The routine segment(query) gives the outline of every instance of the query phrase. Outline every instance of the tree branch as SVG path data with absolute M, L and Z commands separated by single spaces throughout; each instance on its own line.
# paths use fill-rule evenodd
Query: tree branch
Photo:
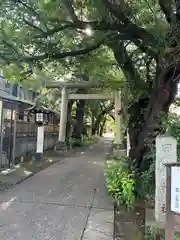
M 38 17 L 39 20 L 40 18 L 40 17 L 36 10 L 29 5 L 25 2 L 21 0 L 15 0 L 15 3 L 19 3 L 20 4 L 30 11 L 31 12 L 37 17 Z
M 94 30 L 103 31 L 112 31 L 119 32 L 118 36 L 123 40 L 130 40 L 136 42 L 135 45 L 137 42 L 139 46 L 141 45 L 142 49 L 144 44 L 144 47 L 143 52 L 148 50 L 151 55 L 155 55 L 155 51 L 154 53 L 151 48 L 147 46 L 145 48 L 145 44 L 149 45 L 151 46 L 153 38 L 153 36 L 149 33 L 147 33 L 145 29 L 137 27 L 137 26 L 133 24 L 129 27 L 115 21 L 111 23 L 107 22 L 106 20 L 96 21 L 81 21 L 75 22 L 77 23 L 71 22 L 67 22 L 59 26 L 53 27 L 55 28 L 50 29 L 42 34 L 39 34 L 34 37 L 37 38 L 46 38 L 53 35 L 54 34 L 67 29 L 86 29 L 88 25 L 89 26 Z M 140 44 L 140 40 L 143 40 L 142 43 Z
M 57 26 L 51 29 L 49 29 L 41 35 L 36 35 L 35 38 L 44 38 L 49 37 L 53 35 L 54 35 L 54 34 L 67 29 L 73 28 L 73 24 L 72 22 L 68 22 L 68 23 L 60 25 Z
M 148 58 L 148 59 L 146 63 L 146 78 L 149 84 L 149 90 L 151 90 L 153 86 L 153 82 L 152 78 L 150 74 L 151 70 L 150 71 L 150 66 L 153 60 L 153 58 L 152 57 Z
M 121 5 L 119 6 L 116 5 L 111 3 L 107 0 L 103 0 L 104 4 L 107 6 L 109 11 L 115 13 L 119 21 L 108 22 L 107 20 L 103 19 L 96 21 L 83 21 L 79 20 L 76 14 L 72 4 L 72 0 L 64 0 L 64 3 L 66 7 L 72 16 L 73 22 L 69 21 L 62 24 L 51 29 L 46 28 L 47 30 L 45 31 L 41 30 L 37 27 L 26 21 L 25 22 L 25 23 L 30 25 L 40 31 L 41 31 L 41 34 L 36 35 L 35 38 L 46 38 L 66 29 L 86 29 L 88 25 L 89 26 L 94 30 L 103 31 L 114 31 L 118 32 L 123 35 L 123 39 L 126 40 L 132 40 L 132 38 L 139 39 L 140 39 L 147 44 L 151 46 L 151 44 L 153 41 L 154 37 L 148 32 L 145 29 L 138 26 L 130 21 L 126 15 L 124 10 L 125 8 L 124 0 L 121 0 Z M 37 12 L 30 6 L 21 0 L 16 0 L 16 2 L 20 3 L 28 9 L 28 10 L 33 12 L 33 14 L 39 16 Z M 120 18 L 121 22 L 119 20 Z
M 175 0 L 176 8 L 176 23 L 180 24 L 180 1 L 179 0 Z
M 110 2 L 108 1 L 110 0 L 103 0 L 103 1 L 105 5 L 108 9 L 113 15 L 124 23 L 127 24 L 129 23 L 129 20 L 125 14 L 124 9 L 125 11 L 125 5 L 124 0 L 120 0 L 119 2 L 121 3 L 119 5 L 115 4 L 113 4 Z
M 73 7 L 72 0 L 65 0 L 63 1 L 65 6 L 69 13 L 73 21 L 74 22 L 78 22 L 78 18 Z
M 175 14 L 173 13 L 172 6 L 172 0 L 159 0 L 159 4 L 161 8 L 161 9 L 163 12 L 166 18 L 167 22 L 171 24 L 174 23 L 175 23 Z
M 8 42 L 4 39 L 2 39 L 2 42 L 10 49 L 18 54 L 18 51 L 14 45 Z
M 138 72 L 135 68 L 133 64 L 132 60 L 129 56 L 125 47 L 122 41 L 116 41 L 116 43 L 109 43 L 107 44 L 112 50 L 114 54 L 115 58 L 118 63 L 120 67 L 123 71 L 129 84 L 133 87 L 135 83 L 143 82 L 141 81 L 141 78 Z
M 109 112 L 110 117 L 115 121 L 115 117 L 110 113 Z
M 71 51 L 65 52 L 63 52 L 51 54 L 46 53 L 46 54 L 34 56 L 26 56 L 21 58 L 22 61 L 38 61 L 47 59 L 50 60 L 55 60 L 67 57 L 73 57 L 90 53 L 90 52 L 95 50 L 101 46 L 105 41 L 105 39 L 104 39 L 99 42 L 93 45 L 86 48 L 85 48 L 78 50 Z
M 152 57 L 156 60 L 157 60 L 158 56 L 158 52 L 157 52 L 152 48 L 151 47 L 144 44 L 143 45 L 143 41 L 142 43 L 141 41 L 137 39 L 134 39 L 132 40 L 134 43 L 141 51 L 146 53 Z
M 42 31 L 44 30 L 39 27 L 35 25 L 31 22 L 30 23 L 27 19 L 23 18 L 23 20 L 26 24 L 32 28 L 33 28 L 38 31 L 42 33 L 43 34 L 46 32 Z
M 115 11 L 117 15 L 121 18 L 121 22 L 119 21 L 107 22 L 106 20 L 102 19 L 98 21 L 82 21 L 78 20 L 72 5 L 72 0 L 64 0 L 66 3 L 66 5 L 73 15 L 74 22 L 68 21 L 70 22 L 65 22 L 61 25 L 45 31 L 32 23 L 25 19 L 24 20 L 25 24 L 27 24 L 40 32 L 40 33 L 35 36 L 35 38 L 46 38 L 60 31 L 67 29 L 86 29 L 89 25 L 93 30 L 104 31 L 114 31 L 119 34 L 118 37 L 124 40 L 139 41 L 139 46 L 140 44 L 142 49 L 143 47 L 145 52 L 149 51 L 150 53 L 150 48 L 147 46 L 151 46 L 153 41 L 152 41 L 154 37 L 148 32 L 144 29 L 131 22 L 125 14 L 124 7 L 124 1 L 120 0 L 122 9 L 118 6 L 109 2 L 108 0 L 102 0 L 110 7 L 111 11 Z M 52 59 L 56 59 L 63 58 L 68 56 L 72 56 L 85 54 L 99 47 L 102 43 L 83 49 L 77 50 L 70 52 L 55 53 L 53 54 L 46 53 L 42 55 L 34 56 L 23 57 L 23 59 L 37 60 Z M 18 3 L 21 4 L 35 15 L 36 14 L 39 16 L 37 11 L 35 10 L 24 1 L 22 0 L 14 0 Z M 151 53 L 152 55 L 152 50 Z
M 14 0 L 15 3 L 18 3 L 22 5 L 23 6 L 33 14 L 34 14 L 41 23 L 43 23 L 46 28 L 47 30 L 47 28 L 46 24 L 42 21 L 41 17 L 37 11 L 32 7 L 28 4 L 22 0 Z
M 125 11 L 125 4 L 124 0 L 120 0 L 119 2 L 121 3 L 119 5 L 110 3 L 109 0 L 103 0 L 104 3 L 109 10 L 117 19 L 121 21 L 124 27 L 126 27 L 127 31 L 128 34 L 132 36 L 132 37 L 136 39 L 140 39 L 145 43 L 149 45 L 151 45 L 150 43 L 154 37 L 153 36 L 152 34 L 145 29 L 135 24 L 126 16 Z
M 41 35 L 40 34 L 36 35 L 36 38 L 45 38 L 53 35 L 54 34 L 67 29 L 79 29 L 83 30 L 87 28 L 89 25 L 93 30 L 104 31 L 114 31 L 121 30 L 122 35 L 123 33 L 126 34 L 127 32 L 127 28 L 123 26 L 123 25 L 114 21 L 115 22 L 110 23 L 104 20 L 100 21 L 82 21 L 78 20 L 77 22 L 67 22 L 61 25 L 59 25 L 53 28 L 48 30 Z

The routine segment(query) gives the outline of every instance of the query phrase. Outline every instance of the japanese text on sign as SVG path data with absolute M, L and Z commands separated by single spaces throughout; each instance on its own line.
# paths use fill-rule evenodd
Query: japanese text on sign
M 172 167 L 171 178 L 171 211 L 178 213 L 180 213 L 180 167 Z

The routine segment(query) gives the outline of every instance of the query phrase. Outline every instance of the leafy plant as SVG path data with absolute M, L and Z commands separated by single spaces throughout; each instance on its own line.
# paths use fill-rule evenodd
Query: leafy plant
M 156 239 L 164 240 L 164 231 L 163 231 L 160 229 L 156 227 L 151 226 L 147 226 L 146 229 L 145 236 L 145 240 L 152 240 L 158 238 Z
M 73 148 L 78 147 L 79 147 L 83 146 L 82 139 L 77 139 L 72 137 L 71 139 L 71 143 L 70 143 Z
M 130 168 L 127 163 L 128 158 L 123 157 L 118 161 L 113 160 L 107 161 L 105 172 L 107 188 L 109 193 L 114 199 L 118 205 L 124 205 L 128 210 L 132 209 L 133 206 L 135 202 L 135 191 L 134 193 L 135 187 L 135 180 L 133 171 Z
M 144 154 L 143 161 L 146 162 L 151 162 L 149 169 L 136 176 L 136 197 L 141 200 L 149 200 L 154 199 L 155 191 L 155 148 L 152 148 L 145 156 Z
M 85 145 L 89 145 L 97 142 L 99 140 L 94 136 L 90 136 L 92 135 L 84 137 L 83 138 L 83 142 Z

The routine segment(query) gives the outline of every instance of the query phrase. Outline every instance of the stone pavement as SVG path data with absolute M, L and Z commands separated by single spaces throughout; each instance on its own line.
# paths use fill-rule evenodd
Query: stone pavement
M 78 153 L 73 157 L 66 158 L 19 184 L 5 192 L 0 193 L 0 239 L 3 240 L 89 240 L 113 240 L 113 229 L 114 213 L 112 201 L 107 195 L 103 173 L 103 169 L 105 156 L 109 149 L 111 144 L 110 140 L 104 139 L 84 152 Z

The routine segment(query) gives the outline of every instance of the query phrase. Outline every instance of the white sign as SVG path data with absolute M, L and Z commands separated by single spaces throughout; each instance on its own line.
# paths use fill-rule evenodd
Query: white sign
M 36 153 L 43 153 L 44 139 L 44 126 L 38 126 L 37 133 L 37 142 Z
M 156 168 L 155 172 L 156 176 L 156 183 L 155 204 L 155 218 L 157 222 L 165 222 L 166 198 L 166 168 L 164 164 L 173 162 L 177 162 L 177 142 L 175 138 L 161 135 L 156 138 Z
M 172 167 L 171 172 L 171 211 L 178 213 L 180 213 L 180 167 Z

